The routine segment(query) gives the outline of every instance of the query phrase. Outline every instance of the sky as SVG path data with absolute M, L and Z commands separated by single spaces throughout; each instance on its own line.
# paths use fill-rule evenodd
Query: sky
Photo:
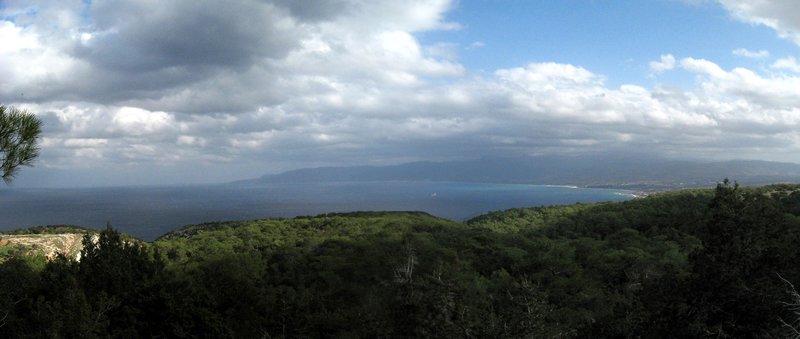
M 800 2 L 793 0 L 330 0 L 249 0 L 227 1 L 205 0 L 0 0 L 0 103 L 34 112 L 44 123 L 40 156 L 34 167 L 21 169 L 15 187 L 181 184 L 225 182 L 303 167 L 396 164 L 405 162 L 463 160 L 491 156 L 522 156 L 548 154 L 626 153 L 697 159 L 752 159 L 800 163 Z

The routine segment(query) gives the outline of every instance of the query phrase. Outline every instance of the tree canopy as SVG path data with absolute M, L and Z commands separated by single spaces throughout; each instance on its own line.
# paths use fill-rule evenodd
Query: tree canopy
M 41 128 L 42 122 L 31 112 L 13 107 L 0 106 L 0 156 L 2 172 L 2 178 L 5 183 L 9 184 L 17 173 L 20 166 L 32 166 L 34 160 L 38 157 L 40 149 L 38 145 L 38 139 L 41 133 Z
M 16 256 L 0 263 L 0 337 L 133 337 L 298 338 L 321 337 L 375 338 L 619 338 L 702 337 L 737 338 L 794 336 L 798 319 L 796 290 L 788 283 L 800 283 L 800 269 L 796 263 L 800 240 L 800 185 L 776 185 L 751 189 L 725 181 L 714 189 L 665 193 L 625 202 L 514 209 L 487 214 L 460 224 L 419 212 L 364 212 L 281 219 L 210 223 L 185 227 L 148 244 L 127 238 L 109 227 L 98 235 L 86 234 L 81 260 L 63 257 L 39 264 Z

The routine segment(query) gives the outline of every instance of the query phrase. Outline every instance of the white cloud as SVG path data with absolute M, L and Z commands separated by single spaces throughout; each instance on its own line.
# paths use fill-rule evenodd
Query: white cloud
M 108 140 L 99 138 L 70 138 L 63 141 L 63 145 L 67 147 L 74 148 L 92 148 L 104 146 L 108 144 Z
M 681 66 L 686 69 L 698 73 L 703 73 L 710 76 L 714 78 L 723 78 L 729 75 L 716 64 L 710 61 L 702 59 L 686 58 L 681 60 Z
M 486 43 L 482 41 L 474 41 L 466 48 L 469 49 L 478 49 L 482 48 L 486 46 Z
M 800 73 L 800 64 L 795 57 L 791 56 L 782 58 L 775 61 L 770 67 L 772 68 L 791 71 L 796 73 Z
M 730 71 L 726 71 L 713 62 L 700 59 L 686 58 L 680 62 L 686 70 L 706 76 L 700 79 L 704 95 L 717 97 L 721 101 L 729 101 L 733 104 L 743 107 L 747 107 L 750 113 L 757 113 L 759 108 L 767 112 L 774 109 L 776 114 L 781 115 L 794 110 L 800 108 L 800 77 L 781 76 L 765 77 L 745 68 L 735 68 Z M 794 124 L 794 119 L 787 120 L 782 120 Z M 767 113 L 760 113 L 756 116 L 762 116 Z
M 793 0 L 718 0 L 734 17 L 745 22 L 766 26 L 772 28 L 781 36 L 800 44 L 800 2 Z
M 662 72 L 670 70 L 674 68 L 676 64 L 676 60 L 673 55 L 669 54 L 661 55 L 660 61 L 651 61 L 649 64 L 650 71 L 655 74 L 662 73 Z
M 602 78 L 595 75 L 586 69 L 572 65 L 550 62 L 546 63 L 533 63 L 524 68 L 502 69 L 495 72 L 498 77 L 503 80 L 523 87 L 536 89 L 541 88 L 563 88 L 578 84 L 585 84 L 602 83 Z
M 0 84 L 0 100 L 6 101 L 10 98 L 26 100 L 41 97 L 41 93 L 49 92 L 59 82 L 69 80 L 68 73 L 70 69 L 77 69 L 81 66 L 79 62 L 68 56 L 57 48 L 47 45 L 48 39 L 40 34 L 34 27 L 22 27 L 7 21 L 0 21 L 0 61 L 0 76 L 4 80 Z
M 425 54 L 431 57 L 440 58 L 440 59 L 453 61 L 458 59 L 458 50 L 459 46 L 455 43 L 443 43 L 434 44 L 425 48 Z
M 9 55 L 13 53 L 18 53 L 25 50 L 35 49 L 41 47 L 35 35 L 28 33 L 23 33 L 22 27 L 18 27 L 10 22 L 5 21 L 0 23 L 0 38 L 4 43 L 0 45 L 0 52 L 4 55 Z
M 116 112 L 111 115 L 111 124 L 108 130 L 126 135 L 139 136 L 149 134 L 163 133 L 168 130 L 174 130 L 176 126 L 175 120 L 171 114 L 164 112 L 151 112 L 143 109 L 132 107 L 121 107 Z
M 567 130 L 569 125 L 578 125 L 585 127 L 595 124 L 602 125 L 626 124 L 630 128 L 641 128 L 647 126 L 659 126 L 665 128 L 682 127 L 706 127 L 714 124 L 713 120 L 706 116 L 659 100 L 648 90 L 640 86 L 624 85 L 616 89 L 605 87 L 602 78 L 584 69 L 569 65 L 548 63 L 530 65 L 524 69 L 501 70 L 496 73 L 502 89 L 501 94 L 510 98 L 513 106 L 511 109 L 530 121 L 546 121 Z M 581 133 L 578 129 L 571 131 L 577 135 Z
M 732 51 L 732 54 L 738 56 L 746 58 L 757 59 L 763 59 L 769 57 L 770 53 L 766 50 L 762 50 L 754 51 L 743 48 L 739 48 Z

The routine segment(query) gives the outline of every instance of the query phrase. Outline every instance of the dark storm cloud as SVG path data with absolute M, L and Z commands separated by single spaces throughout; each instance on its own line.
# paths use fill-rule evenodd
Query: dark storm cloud
M 341 0 L 322 1 L 310 0 L 273 0 L 272 2 L 277 5 L 288 9 L 294 17 L 304 21 L 326 21 L 340 16 L 354 9 L 353 1 Z
M 295 29 L 293 19 L 285 15 L 285 11 L 268 3 L 255 1 L 188 1 L 159 1 L 157 6 L 149 6 L 151 2 L 133 2 L 123 7 L 119 1 L 100 1 L 92 5 L 92 17 L 96 24 L 96 32 L 81 45 L 75 47 L 74 55 L 100 67 L 116 71 L 143 72 L 175 67 L 208 66 L 246 68 L 255 60 L 262 58 L 281 59 L 298 44 L 299 30 Z
M 150 109 L 204 113 L 251 110 L 260 105 L 272 105 L 280 98 L 273 80 L 280 78 L 270 63 L 284 58 L 299 46 L 308 33 L 308 27 L 300 27 L 287 6 L 264 1 L 100 1 L 87 2 L 82 10 L 70 2 L 32 4 L 38 13 L 72 13 L 72 28 L 53 25 L 34 16 L 24 18 L 31 23 L 29 31 L 40 40 L 41 46 L 25 46 L 13 60 L 20 64 L 6 63 L 7 67 L 19 70 L 20 81 L 9 80 L 8 86 L 0 86 L 0 98 L 5 102 L 23 101 L 43 103 L 53 101 L 78 101 L 114 105 L 136 105 Z M 45 67 L 40 75 L 21 73 L 26 66 L 32 66 L 32 50 L 38 54 L 36 67 Z M 19 4 L 15 11 L 25 11 L 24 5 Z

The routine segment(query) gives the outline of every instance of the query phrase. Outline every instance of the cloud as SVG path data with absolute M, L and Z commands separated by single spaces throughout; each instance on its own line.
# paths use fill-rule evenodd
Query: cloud
M 721 67 L 714 63 L 710 61 L 703 59 L 686 58 L 681 61 L 681 66 L 685 69 L 696 73 L 700 73 L 708 75 L 714 78 L 724 78 L 728 75 Z
M 707 116 L 659 99 L 654 93 L 642 87 L 633 85 L 624 85 L 614 89 L 604 86 L 603 78 L 576 66 L 552 63 L 530 64 L 528 67 L 496 71 L 498 85 L 492 86 L 503 88 L 498 94 L 507 98 L 510 103 L 509 110 L 518 114 L 516 124 L 526 124 L 546 122 L 545 126 L 530 126 L 537 129 L 557 127 L 563 135 L 569 130 L 569 139 L 581 139 L 582 129 L 592 126 L 605 126 L 610 131 L 623 132 L 615 129 L 622 127 L 633 130 L 642 128 L 657 127 L 668 129 L 677 128 L 703 128 L 712 126 L 716 123 Z M 609 133 L 609 138 L 593 138 L 600 140 L 592 144 L 617 141 L 617 133 Z
M 775 30 L 782 37 L 791 40 L 800 45 L 800 11 L 800 2 L 793 0 L 779 0 L 765 1 L 761 0 L 757 1 L 749 0 L 718 0 L 735 18 L 745 22 L 769 27 Z
M 732 51 L 732 54 L 738 56 L 746 58 L 755 59 L 763 59 L 769 57 L 770 53 L 766 50 L 753 51 L 743 48 L 739 48 Z
M 478 49 L 482 48 L 486 46 L 486 43 L 482 41 L 474 41 L 466 48 L 470 50 L 474 49 Z
M 676 63 L 676 59 L 670 53 L 665 55 L 661 55 L 660 61 L 651 61 L 649 64 L 649 68 L 652 73 L 655 74 L 661 73 L 665 71 L 670 70 L 674 68 Z
M 228 3 L 209 1 L 129 1 L 79 3 L 70 14 L 79 19 L 81 13 L 89 13 L 86 19 L 65 20 L 65 27 L 54 27 L 37 16 L 13 13 L 45 13 L 41 9 L 32 10 L 21 4 L 3 8 L 3 17 L 15 18 L 2 23 L 2 36 L 15 50 L 3 52 L 14 62 L 0 65 L 0 74 L 12 79 L 0 93 L 0 101 L 19 100 L 19 93 L 25 93 L 25 101 L 76 100 L 196 113 L 232 110 L 245 111 L 284 100 L 303 79 L 303 72 L 318 76 L 381 78 L 407 84 L 418 81 L 420 75 L 460 74 L 464 69 L 437 53 L 428 54 L 410 33 L 433 29 L 455 29 L 457 25 L 443 21 L 443 13 L 453 5 L 448 1 L 416 1 L 399 4 L 389 1 L 376 2 L 344 1 L 329 12 L 322 6 L 305 6 L 294 2 L 246 0 Z
M 776 69 L 786 70 L 797 73 L 800 73 L 800 64 L 795 57 L 790 56 L 788 57 L 782 58 L 775 61 L 770 67 Z
M 297 1 L 241 1 L 234 2 L 194 1 L 70 1 L 14 2 L 0 9 L 0 59 L 0 101 L 35 111 L 45 122 L 42 154 L 38 168 L 111 173 L 131 168 L 190 181 L 222 181 L 304 166 L 395 163 L 403 161 L 472 158 L 485 155 L 513 155 L 554 152 L 639 151 L 667 154 L 726 156 L 780 157 L 799 153 L 800 141 L 794 135 L 800 114 L 800 78 L 792 74 L 764 74 L 744 68 L 726 69 L 710 60 L 663 55 L 648 65 L 653 74 L 670 70 L 692 74 L 697 82 L 694 88 L 648 87 L 636 84 L 607 85 L 606 76 L 580 65 L 558 62 L 534 62 L 475 75 L 458 62 L 459 46 L 447 41 L 420 42 L 419 35 L 427 31 L 460 29 L 445 18 L 454 1 L 332 1 L 313 6 Z M 793 70 L 794 59 L 784 58 L 771 65 L 776 70 Z M 168 174 L 166 169 L 189 171 L 184 175 Z
M 455 43 L 440 42 L 427 47 L 424 49 L 426 55 L 444 60 L 454 61 L 458 59 L 458 51 L 459 45 Z
M 728 72 L 709 60 L 686 58 L 681 61 L 681 65 L 687 70 L 705 76 L 700 79 L 700 84 L 704 95 L 717 98 L 721 103 L 728 101 L 727 105 L 745 109 L 743 116 L 754 117 L 763 117 L 768 111 L 775 114 L 769 119 L 789 123 L 785 126 L 794 126 L 797 119 L 791 118 L 791 115 L 800 110 L 800 77 L 780 76 L 764 77 L 751 70 L 744 68 L 735 68 Z M 781 116 L 780 120 L 776 116 Z
M 143 109 L 132 107 L 120 107 L 113 115 L 110 123 L 109 130 L 130 135 L 134 135 L 138 136 L 150 134 L 160 134 L 172 129 L 175 125 L 174 117 L 170 114 L 165 112 L 151 112 Z
M 70 54 L 105 70 L 140 72 L 149 72 L 177 68 L 205 66 L 227 68 L 245 67 L 259 59 L 282 59 L 290 51 L 298 46 L 298 40 L 305 32 L 291 16 L 285 15 L 286 10 L 267 2 L 247 1 L 224 3 L 213 1 L 199 1 L 180 0 L 165 2 L 134 2 L 98 1 L 92 3 L 93 32 L 88 33 L 92 38 L 75 44 Z

